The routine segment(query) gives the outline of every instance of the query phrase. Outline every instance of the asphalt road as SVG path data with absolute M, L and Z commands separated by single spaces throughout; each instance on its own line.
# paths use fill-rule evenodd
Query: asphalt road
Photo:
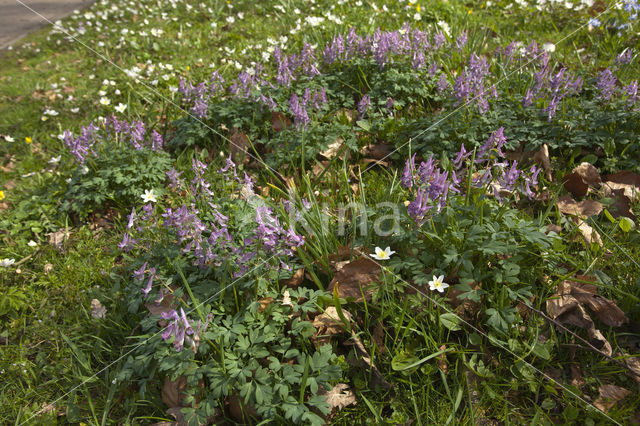
M 52 22 L 65 17 L 72 13 L 76 9 L 80 10 L 85 8 L 92 4 L 95 0 L 0 0 L 0 49 L 4 49 L 28 34 L 49 24 L 44 18 L 48 19 Z M 33 11 L 24 6 L 25 5 L 29 6 Z

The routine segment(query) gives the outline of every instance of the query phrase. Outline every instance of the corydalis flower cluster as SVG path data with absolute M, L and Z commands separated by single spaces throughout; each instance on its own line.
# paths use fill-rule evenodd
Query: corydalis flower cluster
M 556 72 L 552 72 L 549 62 L 549 58 L 548 53 L 544 52 L 539 54 L 540 62 L 540 68 L 534 75 L 535 82 L 533 86 L 528 88 L 522 101 L 522 105 L 525 107 L 531 106 L 536 99 L 546 98 L 550 101 L 544 109 L 548 117 L 548 121 L 551 121 L 555 115 L 559 103 L 567 96 L 579 94 L 582 89 L 582 79 L 578 76 L 571 74 L 567 69 L 563 68 Z
M 459 103 L 468 103 L 472 102 L 476 104 L 481 114 L 487 113 L 489 107 L 487 97 L 490 96 L 496 98 L 498 97 L 496 85 L 486 86 L 485 78 L 489 75 L 490 68 L 486 58 L 477 56 L 474 52 L 469 57 L 468 64 L 460 76 L 456 78 L 453 86 L 454 90 L 454 95 Z M 440 83 L 438 87 L 440 91 Z
M 469 164 L 474 151 L 467 151 L 464 144 L 453 160 L 451 170 L 443 170 L 436 162 L 432 154 L 427 161 L 422 161 L 417 167 L 415 161 L 415 154 L 407 160 L 401 181 L 404 187 L 413 189 L 416 198 L 407 205 L 408 214 L 418 223 L 422 224 L 445 206 L 451 193 L 461 193 L 462 189 L 463 177 L 467 175 L 470 167 L 484 167 L 472 175 L 471 185 L 478 188 L 489 187 L 497 199 L 501 200 L 505 194 L 518 190 L 529 198 L 533 197 L 532 186 L 537 185 L 537 178 L 540 171 L 534 164 L 527 173 L 520 170 L 516 161 L 510 163 L 504 160 L 504 154 L 502 150 L 506 142 L 503 127 L 491 134 L 485 143 L 476 152 L 474 164 Z
M 205 178 L 207 165 L 194 159 L 192 166 L 194 176 L 189 186 L 191 197 L 190 201 L 177 208 L 169 207 L 157 217 L 151 204 L 144 205 L 139 216 L 134 209 L 129 216 L 127 230 L 119 247 L 125 251 L 131 250 L 133 245 L 143 240 L 142 235 L 160 225 L 167 230 L 170 237 L 193 264 L 202 268 L 218 267 L 223 264 L 230 265 L 232 274 L 237 277 L 243 275 L 253 264 L 255 259 L 260 259 L 264 256 L 280 258 L 293 256 L 295 248 L 304 244 L 303 238 L 295 232 L 293 226 L 283 226 L 276 214 L 253 192 L 253 183 L 250 177 L 245 174 L 243 179 L 239 178 L 235 165 L 229 156 L 224 167 L 219 171 L 230 182 L 241 185 L 241 196 L 237 202 L 253 209 L 255 228 L 249 231 L 245 229 L 234 231 L 230 228 L 230 220 L 228 214 L 220 205 L 214 204 L 211 200 L 212 191 L 209 183 Z M 149 295 L 157 276 L 154 268 L 147 268 L 146 264 L 133 275 L 144 286 L 141 290 L 145 297 Z M 180 177 L 180 173 L 173 169 L 168 174 L 173 188 L 186 190 L 186 184 Z
M 96 155 L 94 147 L 97 143 L 108 140 L 130 144 L 137 150 L 147 147 L 155 151 L 162 150 L 163 144 L 163 137 L 155 130 L 148 134 L 143 121 L 137 121 L 129 122 L 125 120 L 120 120 L 113 115 L 105 121 L 103 130 L 93 123 L 82 127 L 80 135 L 76 137 L 67 129 L 63 134 L 63 139 L 65 146 L 74 157 L 79 164 L 83 164 L 87 158 Z
M 180 314 L 173 308 L 168 312 L 162 312 L 161 317 L 169 322 L 161 336 L 166 341 L 173 337 L 173 342 L 174 348 L 178 351 L 182 351 L 185 341 L 190 346 L 194 353 L 196 353 L 200 340 L 200 334 L 205 332 L 212 318 L 210 313 L 203 325 L 201 319 L 196 322 L 188 320 L 183 308 L 180 308 Z

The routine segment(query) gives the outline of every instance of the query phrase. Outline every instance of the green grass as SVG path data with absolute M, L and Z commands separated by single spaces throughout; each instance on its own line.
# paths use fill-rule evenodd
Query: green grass
M 6 198 L 0 201 L 0 259 L 13 258 L 17 264 L 0 270 L 0 284 L 9 308 L 0 317 L 0 423 L 138 424 L 170 419 L 160 395 L 162 376 L 157 374 L 141 385 L 144 368 L 123 382 L 117 379 L 133 355 L 146 356 L 136 349 L 153 330 L 129 305 L 139 294 L 131 292 L 130 274 L 143 252 L 123 255 L 118 248 L 130 209 L 98 209 L 84 221 L 60 209 L 75 165 L 58 135 L 111 115 L 120 102 L 128 106 L 118 117 L 141 120 L 167 137 L 174 134 L 173 121 L 186 115 L 174 90 L 181 77 L 196 82 L 208 79 L 212 63 L 228 81 L 237 74 L 236 64 L 252 67 L 273 40 L 286 40 L 287 52 L 298 51 L 305 42 L 320 45 L 355 25 L 360 34 L 400 28 L 404 22 L 426 29 L 447 21 L 454 35 L 467 28 L 470 49 L 490 53 L 512 41 L 557 42 L 553 60 L 589 75 L 615 62 L 615 56 L 626 48 L 638 48 L 638 38 L 606 25 L 590 31 L 582 26 L 601 9 L 570 10 L 558 5 L 544 12 L 504 2 L 472 6 L 458 1 L 420 3 L 421 20 L 415 20 L 416 3 L 335 1 L 220 2 L 180 4 L 143 2 L 132 8 L 120 0 L 93 5 L 87 18 L 84 11 L 62 21 L 64 28 L 76 28 L 81 20 L 95 22 L 83 35 L 74 31 L 74 44 L 47 28 L 28 36 L 11 50 L 0 54 L 0 134 L 14 137 L 13 143 L 0 138 L 0 186 Z M 602 384 L 615 384 L 633 392 L 606 414 L 620 424 L 629 422 L 640 408 L 634 397 L 639 387 L 621 367 L 530 311 L 517 330 L 499 340 L 482 318 L 461 313 L 466 322 L 449 329 L 440 316 L 453 306 L 418 280 L 427 275 L 453 273 L 445 261 L 448 247 L 468 248 L 478 269 L 488 269 L 478 247 L 469 247 L 458 236 L 470 233 L 463 219 L 510 228 L 502 219 L 505 212 L 484 219 L 484 211 L 460 208 L 448 216 L 448 226 L 428 221 L 417 238 L 406 228 L 403 235 L 387 238 L 361 234 L 353 215 L 347 214 L 347 234 L 338 236 L 336 221 L 328 233 L 309 236 L 295 263 L 306 267 L 305 287 L 325 289 L 333 278 L 328 259 L 342 246 L 362 247 L 364 251 L 389 245 L 398 252 L 386 266 L 380 290 L 365 304 L 342 299 L 341 306 L 357 319 L 352 325 L 388 387 L 372 371 L 360 366 L 346 335 L 332 340 L 342 372 L 341 382 L 349 384 L 358 401 L 329 417 L 333 424 L 373 423 L 388 424 L 477 424 L 486 420 L 507 423 L 569 423 L 592 424 L 611 421 L 592 406 Z M 635 325 L 640 319 L 640 252 L 638 227 L 627 233 L 601 215 L 597 220 L 604 247 L 585 247 L 573 222 L 546 205 L 522 203 L 515 216 L 541 227 L 553 222 L 565 228 L 562 241 L 549 248 L 545 264 L 529 264 L 539 253 L 523 252 L 521 265 L 526 281 L 535 287 L 530 303 L 542 312 L 555 287 L 544 283 L 543 275 L 552 274 L 552 282 L 581 273 L 598 276 L 598 292 L 617 303 Z M 308 199 L 312 202 L 312 230 L 319 230 L 323 207 L 333 212 L 343 203 L 405 202 L 411 195 L 399 186 L 403 163 L 409 151 L 404 125 L 416 117 L 403 109 L 396 123 L 368 132 L 357 126 L 356 147 L 379 142 L 375 134 L 384 134 L 393 147 L 402 147 L 388 168 L 359 166 L 357 150 L 332 159 L 324 175 L 307 178 L 303 170 L 312 170 L 318 147 L 308 140 L 310 155 L 300 147 L 289 151 L 274 143 L 272 151 L 258 153 L 296 184 L 295 200 Z M 191 158 L 214 158 L 207 173 L 218 201 L 225 202 L 239 188 L 224 186 L 217 171 L 225 163 L 217 154 L 230 152 L 226 133 L 215 126 L 203 145 L 173 151 L 175 166 L 191 179 Z M 618 359 L 621 352 L 638 353 L 634 327 L 613 328 L 598 324 Z M 265 169 L 245 168 L 274 203 L 286 197 L 286 185 Z M 553 151 L 555 182 L 548 182 L 550 193 L 558 190 L 562 175 L 572 168 L 567 148 Z M 485 284 L 488 307 L 509 308 L 506 286 Z M 466 56 L 450 50 L 439 57 L 446 68 L 458 69 Z M 268 291 L 279 291 L 278 278 L 263 270 L 256 277 L 256 287 L 268 282 Z M 50 244 L 49 233 L 68 229 L 71 235 L 59 249 Z M 196 295 L 184 293 L 185 306 L 201 297 L 195 271 L 187 271 Z M 342 23 L 326 19 L 318 27 L 305 22 L 306 16 L 320 16 L 330 10 Z M 98 299 L 107 309 L 106 319 L 91 318 L 91 299 Z M 506 76 L 499 89 L 520 88 L 524 83 L 518 73 Z M 445 119 L 443 126 L 465 124 L 470 115 L 464 110 Z M 571 366 L 580 366 L 585 383 L 579 387 L 571 384 Z M 185 195 L 168 191 L 164 206 L 178 207 Z M 375 70 L 361 70 L 360 90 L 373 83 Z M 626 83 L 637 76 L 630 65 L 617 74 Z M 122 71 L 138 67 L 144 78 L 137 82 Z M 339 303 L 329 293 L 316 308 Z M 100 30 L 95 29 L 96 17 L 108 12 Z M 216 421 L 234 422 L 226 409 Z M 243 303 L 234 285 L 234 309 Z M 39 412 L 55 400 L 56 408 L 49 414 Z M 423 102 L 419 107 L 428 119 L 434 118 Z M 152 237 L 155 244 L 165 240 L 160 231 Z M 446 348 L 446 358 L 429 358 Z M 514 250 L 524 250 L 526 244 L 519 240 Z M 563 384 L 563 388 L 544 377 L 541 372 Z M 108 97 L 111 105 L 100 105 L 102 96 Z M 246 123 L 261 125 L 250 117 L 243 117 Z M 438 156 L 449 148 L 435 146 Z M 299 349 L 313 352 L 308 342 Z M 381 213 L 369 212 L 372 221 Z

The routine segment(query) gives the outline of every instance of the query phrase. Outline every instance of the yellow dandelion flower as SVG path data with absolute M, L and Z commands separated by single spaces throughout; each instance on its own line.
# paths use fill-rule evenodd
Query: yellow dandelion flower
M 0 190 L 0 201 L 4 199 L 5 197 L 4 191 Z
M 25 142 L 28 143 L 32 143 L 32 138 L 28 136 L 26 137 L 25 138 Z

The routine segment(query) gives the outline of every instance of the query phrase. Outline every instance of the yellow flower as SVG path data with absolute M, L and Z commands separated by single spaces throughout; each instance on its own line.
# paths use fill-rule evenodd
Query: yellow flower
M 5 197 L 4 191 L 0 190 L 0 201 L 4 199 Z
M 25 142 L 28 143 L 32 143 L 32 138 L 28 136 L 26 137 L 25 138 Z
M 471 14 L 472 12 L 472 10 L 468 10 L 468 14 Z
M 420 4 L 417 4 L 417 12 L 420 12 L 421 11 L 421 7 Z
M 186 69 L 188 71 L 190 71 L 190 66 L 187 66 Z

